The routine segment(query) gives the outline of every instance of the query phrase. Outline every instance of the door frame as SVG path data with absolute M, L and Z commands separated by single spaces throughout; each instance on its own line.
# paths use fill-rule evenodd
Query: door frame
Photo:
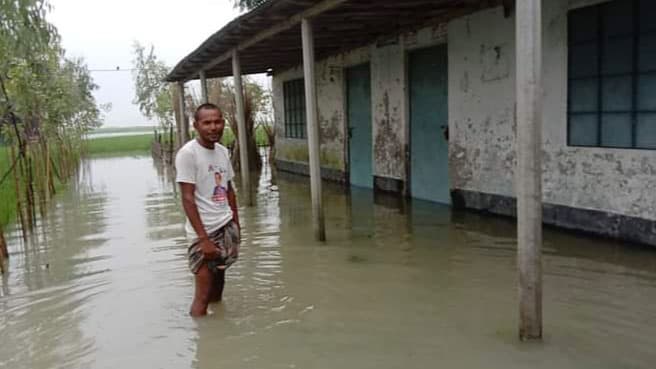
M 372 96 L 374 82 L 372 76 L 371 63 L 369 59 L 365 61 L 352 64 L 347 64 L 343 65 L 342 89 L 344 118 L 344 151 L 345 175 L 346 182 L 349 188 L 351 187 L 351 183 L 350 142 L 349 132 L 348 97 L 348 71 L 349 69 L 367 65 L 369 68 L 370 92 L 371 125 L 372 151 L 372 190 L 374 186 L 374 174 L 375 160 L 373 142 L 374 114 L 374 102 Z
M 404 128 L 404 133 L 406 136 L 406 144 L 404 149 L 406 176 L 403 192 L 404 196 L 412 198 L 412 163 L 411 149 L 412 145 L 411 130 L 412 129 L 411 112 L 410 71 L 410 54 L 415 51 L 425 49 L 441 46 L 446 47 L 447 55 L 447 128 L 451 133 L 449 101 L 449 53 L 448 42 L 445 40 L 437 40 L 434 42 L 427 43 L 420 45 L 415 45 L 408 47 L 404 50 L 404 67 L 405 89 L 405 118 L 407 123 Z M 447 174 L 449 177 L 449 182 L 451 185 L 450 170 L 450 164 L 447 156 Z M 449 153 L 450 151 L 450 140 L 447 140 L 447 147 Z M 448 191 L 452 192 L 451 187 Z

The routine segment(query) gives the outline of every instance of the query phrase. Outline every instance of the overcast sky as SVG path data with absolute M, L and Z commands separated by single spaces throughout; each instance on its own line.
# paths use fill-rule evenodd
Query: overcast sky
M 63 45 L 69 56 L 84 57 L 90 69 L 131 69 L 133 41 L 138 41 L 145 45 L 153 44 L 157 55 L 171 67 L 198 46 L 211 35 L 239 14 L 238 10 L 233 7 L 231 0 L 50 0 L 54 8 L 48 19 L 57 27 L 62 39 Z M 141 115 L 136 106 L 132 104 L 134 90 L 131 72 L 92 72 L 93 79 L 100 87 L 95 94 L 98 103 L 113 103 L 112 111 L 106 115 L 105 126 L 126 126 L 154 124 Z

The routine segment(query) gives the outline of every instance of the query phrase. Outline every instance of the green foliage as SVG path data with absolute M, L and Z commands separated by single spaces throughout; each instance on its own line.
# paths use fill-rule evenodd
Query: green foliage
M 244 96 L 245 114 L 249 123 L 254 123 L 258 116 L 269 114 L 271 97 L 269 92 L 254 79 L 248 76 L 243 76 L 242 81 Z M 235 121 L 236 113 L 235 98 L 233 81 L 230 77 L 229 79 L 215 79 L 209 80 L 208 86 L 209 94 L 209 101 L 217 104 L 223 109 L 225 117 L 231 122 Z
M 14 207 L 15 212 L 21 215 L 22 230 L 31 230 L 36 223 L 36 210 L 45 211 L 45 203 L 56 190 L 59 178 L 63 181 L 74 173 L 78 164 L 83 136 L 101 124 L 101 110 L 97 105 L 92 94 L 96 87 L 83 60 L 66 58 L 56 28 L 45 19 L 50 7 L 48 0 L 0 0 L 0 135 L 3 143 L 10 147 L 17 157 L 8 159 L 6 146 L 1 148 L 4 163 L 16 161 L 13 172 L 1 186 L 12 185 L 13 197 L 4 186 L 0 190 L 3 200 L 0 216 L 6 216 L 8 207 Z M 5 222 L 7 218 L 0 218 L 0 222 Z
M 268 0 L 232 0 L 235 7 L 237 7 L 241 10 L 251 10 L 266 2 Z
M 255 130 L 255 138 L 257 146 L 268 146 L 270 145 L 269 138 L 264 127 L 262 125 L 258 125 Z
M 91 139 L 86 141 L 88 153 L 92 155 L 123 154 L 137 154 L 142 153 L 146 154 L 150 151 L 153 138 L 153 134 L 147 134 L 145 135 L 136 135 L 126 136 L 110 137 Z
M 154 52 L 154 48 L 152 45 L 147 51 L 144 46 L 137 42 L 133 45 L 134 53 L 134 57 L 133 64 L 134 68 L 133 77 L 135 85 L 136 94 L 133 102 L 138 105 L 141 112 L 150 119 L 157 119 L 161 127 L 166 130 L 174 124 L 173 98 L 170 87 L 164 81 L 169 69 L 164 62 L 158 59 Z
M 221 144 L 227 147 L 231 147 L 234 143 L 235 139 L 236 139 L 234 133 L 231 129 L 230 127 L 226 126 L 224 129 L 223 135 L 221 140 Z
M 270 144 L 268 136 L 263 126 L 259 125 L 255 130 L 255 139 L 257 146 L 269 146 Z M 227 147 L 231 147 L 235 142 L 236 138 L 232 129 L 227 125 L 224 130 L 223 135 L 221 140 L 221 144 Z
M 46 21 L 45 16 L 50 7 L 45 0 L 0 0 L 0 117 L 3 117 L 5 139 L 9 134 L 7 124 L 19 123 L 21 127 L 13 127 L 13 134 L 23 134 L 27 136 L 62 134 L 62 130 L 71 129 L 80 134 L 100 125 L 100 112 L 91 93 L 98 87 L 93 82 L 86 66 L 81 59 L 66 59 L 56 29 Z

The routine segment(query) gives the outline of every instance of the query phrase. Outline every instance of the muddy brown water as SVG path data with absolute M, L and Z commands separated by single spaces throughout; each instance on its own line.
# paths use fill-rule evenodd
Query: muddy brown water
M 656 251 L 546 229 L 544 267 L 544 343 L 521 344 L 517 339 L 517 307 L 514 223 L 508 220 L 454 212 L 442 206 L 418 202 L 409 204 L 363 190 L 353 190 L 350 195 L 338 186 L 324 184 L 328 242 L 322 245 L 313 240 L 308 178 L 278 175 L 278 191 L 271 190 L 268 172 L 260 177 L 256 208 L 241 209 L 244 241 L 241 258 L 228 273 L 224 304 L 212 305 L 210 317 L 194 321 L 187 314 L 194 283 L 186 267 L 183 219 L 175 189 L 166 169 L 156 166 L 148 156 L 87 160 L 70 189 L 57 197 L 39 232 L 24 245 L 16 233 L 9 231 L 10 269 L 0 287 L 0 368 L 428 368 L 656 368 Z

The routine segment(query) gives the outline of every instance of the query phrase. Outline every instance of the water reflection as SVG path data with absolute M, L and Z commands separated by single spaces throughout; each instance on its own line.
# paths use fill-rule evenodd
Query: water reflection
M 656 358 L 653 347 L 656 342 L 656 252 L 550 230 L 545 230 L 545 343 L 537 345 L 520 345 L 516 339 L 517 310 L 514 221 L 467 213 L 454 213 L 448 207 L 324 183 L 324 198 L 328 243 L 316 243 L 313 238 L 308 178 L 278 173 L 274 182 L 268 168 L 255 178 L 257 207 L 240 208 L 244 242 L 240 261 L 228 272 L 224 304 L 213 305 L 210 317 L 195 321 L 186 316 L 194 285 L 186 266 L 183 219 L 172 171 L 143 156 L 89 160 L 83 167 L 71 190 L 58 196 L 43 223 L 43 231 L 24 244 L 15 232 L 8 232 L 11 256 L 10 273 L 3 278 L 0 301 L 0 368 L 111 368 L 122 367 L 185 368 L 329 368 L 468 367 L 541 368 L 652 368 Z
M 108 201 L 106 194 L 94 191 L 87 175 L 89 168 L 85 166 L 72 186 L 72 190 L 60 195 L 49 210 L 47 217 L 38 219 L 38 231 L 24 243 L 16 231 L 11 232 L 10 241 L 12 248 L 10 273 L 3 282 L 3 296 L 0 300 L 0 329 L 4 342 L 11 341 L 10 345 L 0 345 L 0 357 L 6 367 L 76 367 L 88 364 L 95 348 L 94 335 L 86 335 L 77 324 L 88 317 L 88 301 L 105 291 L 107 284 L 100 275 L 106 271 L 101 262 L 111 256 L 97 251 L 109 240 L 105 233 L 107 221 L 104 211 Z

